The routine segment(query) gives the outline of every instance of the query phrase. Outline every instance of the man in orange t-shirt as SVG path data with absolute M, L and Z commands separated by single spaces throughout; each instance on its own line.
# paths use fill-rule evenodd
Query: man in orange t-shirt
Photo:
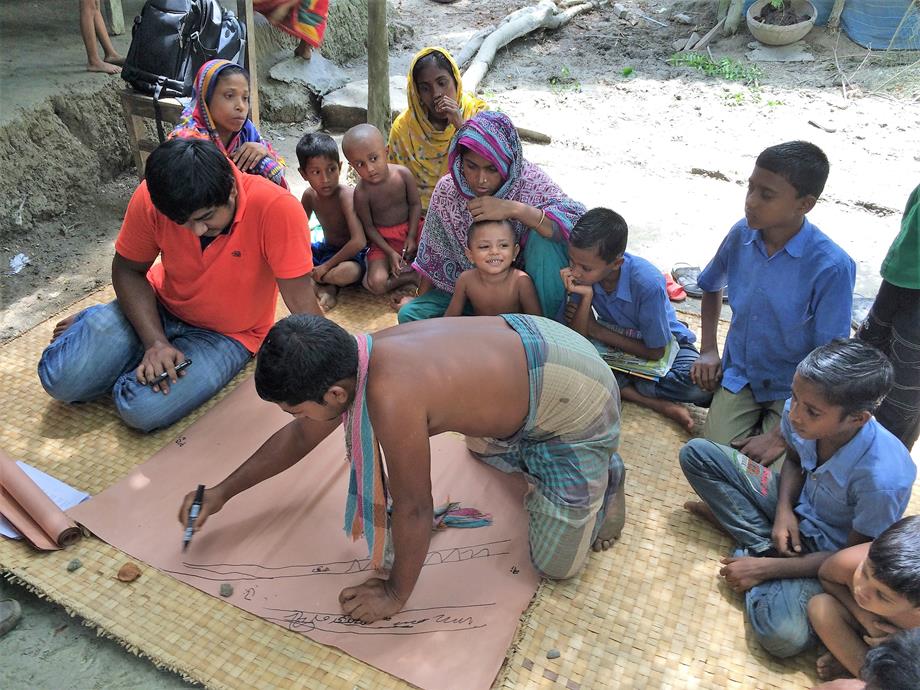
M 172 140 L 158 147 L 147 160 L 146 177 L 130 200 L 116 244 L 111 276 L 117 299 L 111 303 L 90 307 L 58 324 L 38 366 L 39 379 L 50 396 L 65 402 L 87 401 L 111 393 L 120 416 L 127 425 L 145 432 L 176 422 L 218 392 L 252 358 L 273 323 L 278 290 L 291 312 L 321 315 L 310 276 L 313 266 L 305 214 L 299 201 L 288 192 L 262 177 L 239 173 L 213 143 L 201 140 Z

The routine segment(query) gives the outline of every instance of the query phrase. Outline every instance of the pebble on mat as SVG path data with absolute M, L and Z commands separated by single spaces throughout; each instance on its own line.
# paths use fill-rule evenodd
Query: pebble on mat
M 70 561 L 66 567 L 68 572 L 73 572 L 82 567 L 82 563 L 80 559 L 75 558 Z
M 132 582 L 140 577 L 142 571 L 140 569 L 134 562 L 126 562 L 119 570 L 117 574 L 117 579 L 123 582 Z
M 560 657 L 561 655 L 560 651 L 556 649 L 550 649 L 546 654 L 547 659 L 556 659 Z
M 228 583 L 221 583 L 219 592 L 222 597 L 228 597 L 232 595 L 234 590 L 232 585 Z

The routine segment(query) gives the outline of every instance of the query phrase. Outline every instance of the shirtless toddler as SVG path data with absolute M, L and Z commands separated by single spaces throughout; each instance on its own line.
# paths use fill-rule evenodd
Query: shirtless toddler
M 468 301 L 476 316 L 494 316 L 507 313 L 522 313 L 543 316 L 533 282 L 527 273 L 512 266 L 521 248 L 510 223 L 505 221 L 483 221 L 473 224 L 468 232 L 466 254 L 475 267 L 462 273 L 457 281 L 453 296 L 444 316 L 462 316 Z
M 296 151 L 301 175 L 309 184 L 302 197 L 302 204 L 308 217 L 314 212 L 322 227 L 323 239 L 312 244 L 314 269 L 312 275 L 319 304 L 326 312 L 336 305 L 338 289 L 359 282 L 364 274 L 367 242 L 361 222 L 355 213 L 353 199 L 354 189 L 339 182 L 341 169 L 337 143 L 328 135 L 320 133 L 308 133 L 301 138 Z
M 360 178 L 354 194 L 354 205 L 371 245 L 367 255 L 368 268 L 364 283 L 365 287 L 374 294 L 382 294 L 404 285 L 417 282 L 417 274 L 410 268 L 417 252 L 421 213 L 421 203 L 415 179 L 407 167 L 387 163 L 388 148 L 380 131 L 371 124 L 360 124 L 348 130 L 342 140 L 343 153 Z

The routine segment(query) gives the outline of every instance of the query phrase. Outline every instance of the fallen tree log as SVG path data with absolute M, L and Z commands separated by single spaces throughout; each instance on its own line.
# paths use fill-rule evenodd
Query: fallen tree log
M 584 12 L 606 4 L 608 0 L 588 0 L 563 8 L 550 0 L 541 0 L 538 4 L 517 10 L 508 15 L 496 28 L 492 33 L 485 37 L 470 66 L 463 75 L 463 88 L 469 93 L 475 93 L 495 58 L 497 51 L 514 40 L 539 29 L 555 30 L 567 23 L 574 17 Z
M 486 37 L 494 31 L 496 27 L 493 24 L 479 31 L 472 36 L 461 50 L 456 59 L 456 63 L 459 69 L 463 69 L 475 56 Z

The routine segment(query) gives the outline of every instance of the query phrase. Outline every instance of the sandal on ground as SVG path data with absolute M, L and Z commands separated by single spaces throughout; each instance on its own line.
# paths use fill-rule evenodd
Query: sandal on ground
M 676 282 L 682 287 L 687 295 L 696 298 L 702 298 L 703 292 L 696 283 L 701 271 L 699 267 L 694 266 L 684 263 L 676 263 L 671 270 L 671 275 Z
M 862 323 L 865 321 L 874 302 L 874 298 L 867 297 L 859 294 L 854 294 L 853 297 L 851 315 L 851 325 L 854 330 L 858 330 Z
M 10 599 L 0 601 L 0 638 L 15 627 L 21 618 L 21 608 L 17 601 Z
M 664 275 L 666 282 L 666 291 L 671 302 L 681 302 L 685 300 L 687 296 L 687 294 L 682 286 L 675 282 L 671 275 L 665 273 Z

